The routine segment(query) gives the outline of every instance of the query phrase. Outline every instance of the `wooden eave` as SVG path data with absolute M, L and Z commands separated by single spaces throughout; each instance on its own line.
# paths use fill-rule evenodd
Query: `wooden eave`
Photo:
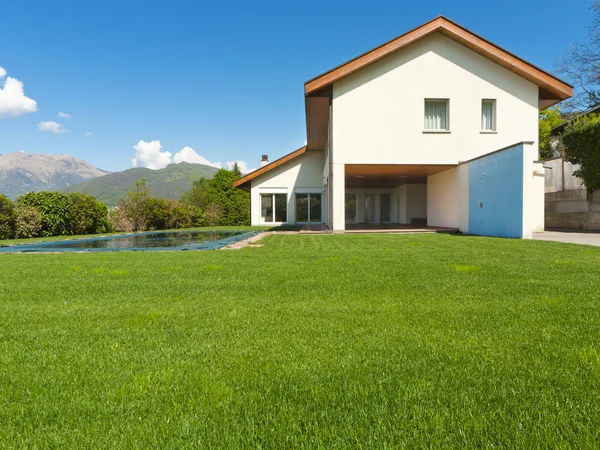
M 305 96 L 316 95 L 325 88 L 345 77 L 433 33 L 438 32 L 459 43 L 540 87 L 540 104 L 546 107 L 571 97 L 573 93 L 573 87 L 556 77 L 509 52 L 450 20 L 444 17 L 440 16 L 413 30 L 400 36 L 305 83 Z
M 307 150 L 307 146 L 304 146 L 252 172 L 239 179 L 234 182 L 234 187 L 250 187 L 249 185 L 250 181 L 261 175 L 282 165 L 304 154 Z

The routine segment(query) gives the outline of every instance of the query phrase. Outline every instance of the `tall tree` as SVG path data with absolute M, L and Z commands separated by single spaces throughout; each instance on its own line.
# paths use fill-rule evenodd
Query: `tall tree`
M 242 173 L 240 169 L 237 161 L 235 161 L 233 165 L 232 172 L 236 175 L 237 179 L 238 179 L 242 177 Z
M 218 225 L 226 226 L 249 225 L 250 221 L 250 202 L 248 193 L 234 187 L 234 182 L 238 179 L 236 174 L 232 171 L 225 169 L 220 169 L 215 175 L 211 181 L 207 190 L 205 199 L 207 207 L 218 209 L 220 216 L 218 219 Z
M 600 0 L 593 0 L 590 7 L 592 22 L 590 27 L 587 41 L 582 44 L 571 44 L 567 53 L 560 63 L 558 68 L 562 75 L 574 85 L 575 89 L 574 97 L 566 103 L 568 109 L 576 111 L 584 111 L 595 105 L 600 104 Z
M 150 197 L 150 191 L 146 184 L 146 179 L 136 180 L 134 186 L 128 190 L 126 196 L 120 199 L 118 203 L 118 208 L 123 209 L 126 215 L 131 221 L 135 230 L 145 230 L 148 211 L 147 204 Z

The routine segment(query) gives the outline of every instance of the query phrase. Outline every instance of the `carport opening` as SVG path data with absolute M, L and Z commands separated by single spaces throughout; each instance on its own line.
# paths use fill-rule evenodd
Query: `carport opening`
M 346 229 L 351 229 L 363 226 L 384 226 L 397 225 L 422 227 L 427 225 L 427 176 L 455 167 L 455 165 L 355 165 L 345 165 L 345 209 Z

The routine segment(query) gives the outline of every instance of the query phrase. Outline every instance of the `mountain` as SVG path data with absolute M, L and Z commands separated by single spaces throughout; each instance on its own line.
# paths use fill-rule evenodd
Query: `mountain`
M 145 179 L 153 197 L 178 200 L 184 192 L 190 189 L 194 181 L 202 177 L 212 178 L 218 169 L 210 166 L 182 162 L 177 164 L 171 164 L 163 169 L 153 170 L 145 168 L 135 168 L 119 172 L 112 173 L 85 182 L 70 186 L 63 191 L 70 192 L 80 192 L 87 193 L 106 203 L 110 207 L 116 205 L 119 199 L 125 195 L 127 190 L 134 185 L 135 181 Z
M 71 185 L 107 174 L 108 172 L 97 168 L 82 160 L 68 155 L 40 154 L 30 154 L 23 151 L 0 156 L 0 192 L 13 199 L 29 191 L 52 190 L 62 189 Z

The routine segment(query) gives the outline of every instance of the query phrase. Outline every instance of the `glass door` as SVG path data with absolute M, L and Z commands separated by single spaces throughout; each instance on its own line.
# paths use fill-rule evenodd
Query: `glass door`
M 321 198 L 322 194 L 318 193 L 296 193 L 296 223 L 322 223 L 322 205 Z
M 365 223 L 375 223 L 376 219 L 375 214 L 375 194 L 365 194 Z
M 380 194 L 380 223 L 391 223 L 391 194 Z
M 353 193 L 345 193 L 345 223 L 357 223 L 357 194 Z

